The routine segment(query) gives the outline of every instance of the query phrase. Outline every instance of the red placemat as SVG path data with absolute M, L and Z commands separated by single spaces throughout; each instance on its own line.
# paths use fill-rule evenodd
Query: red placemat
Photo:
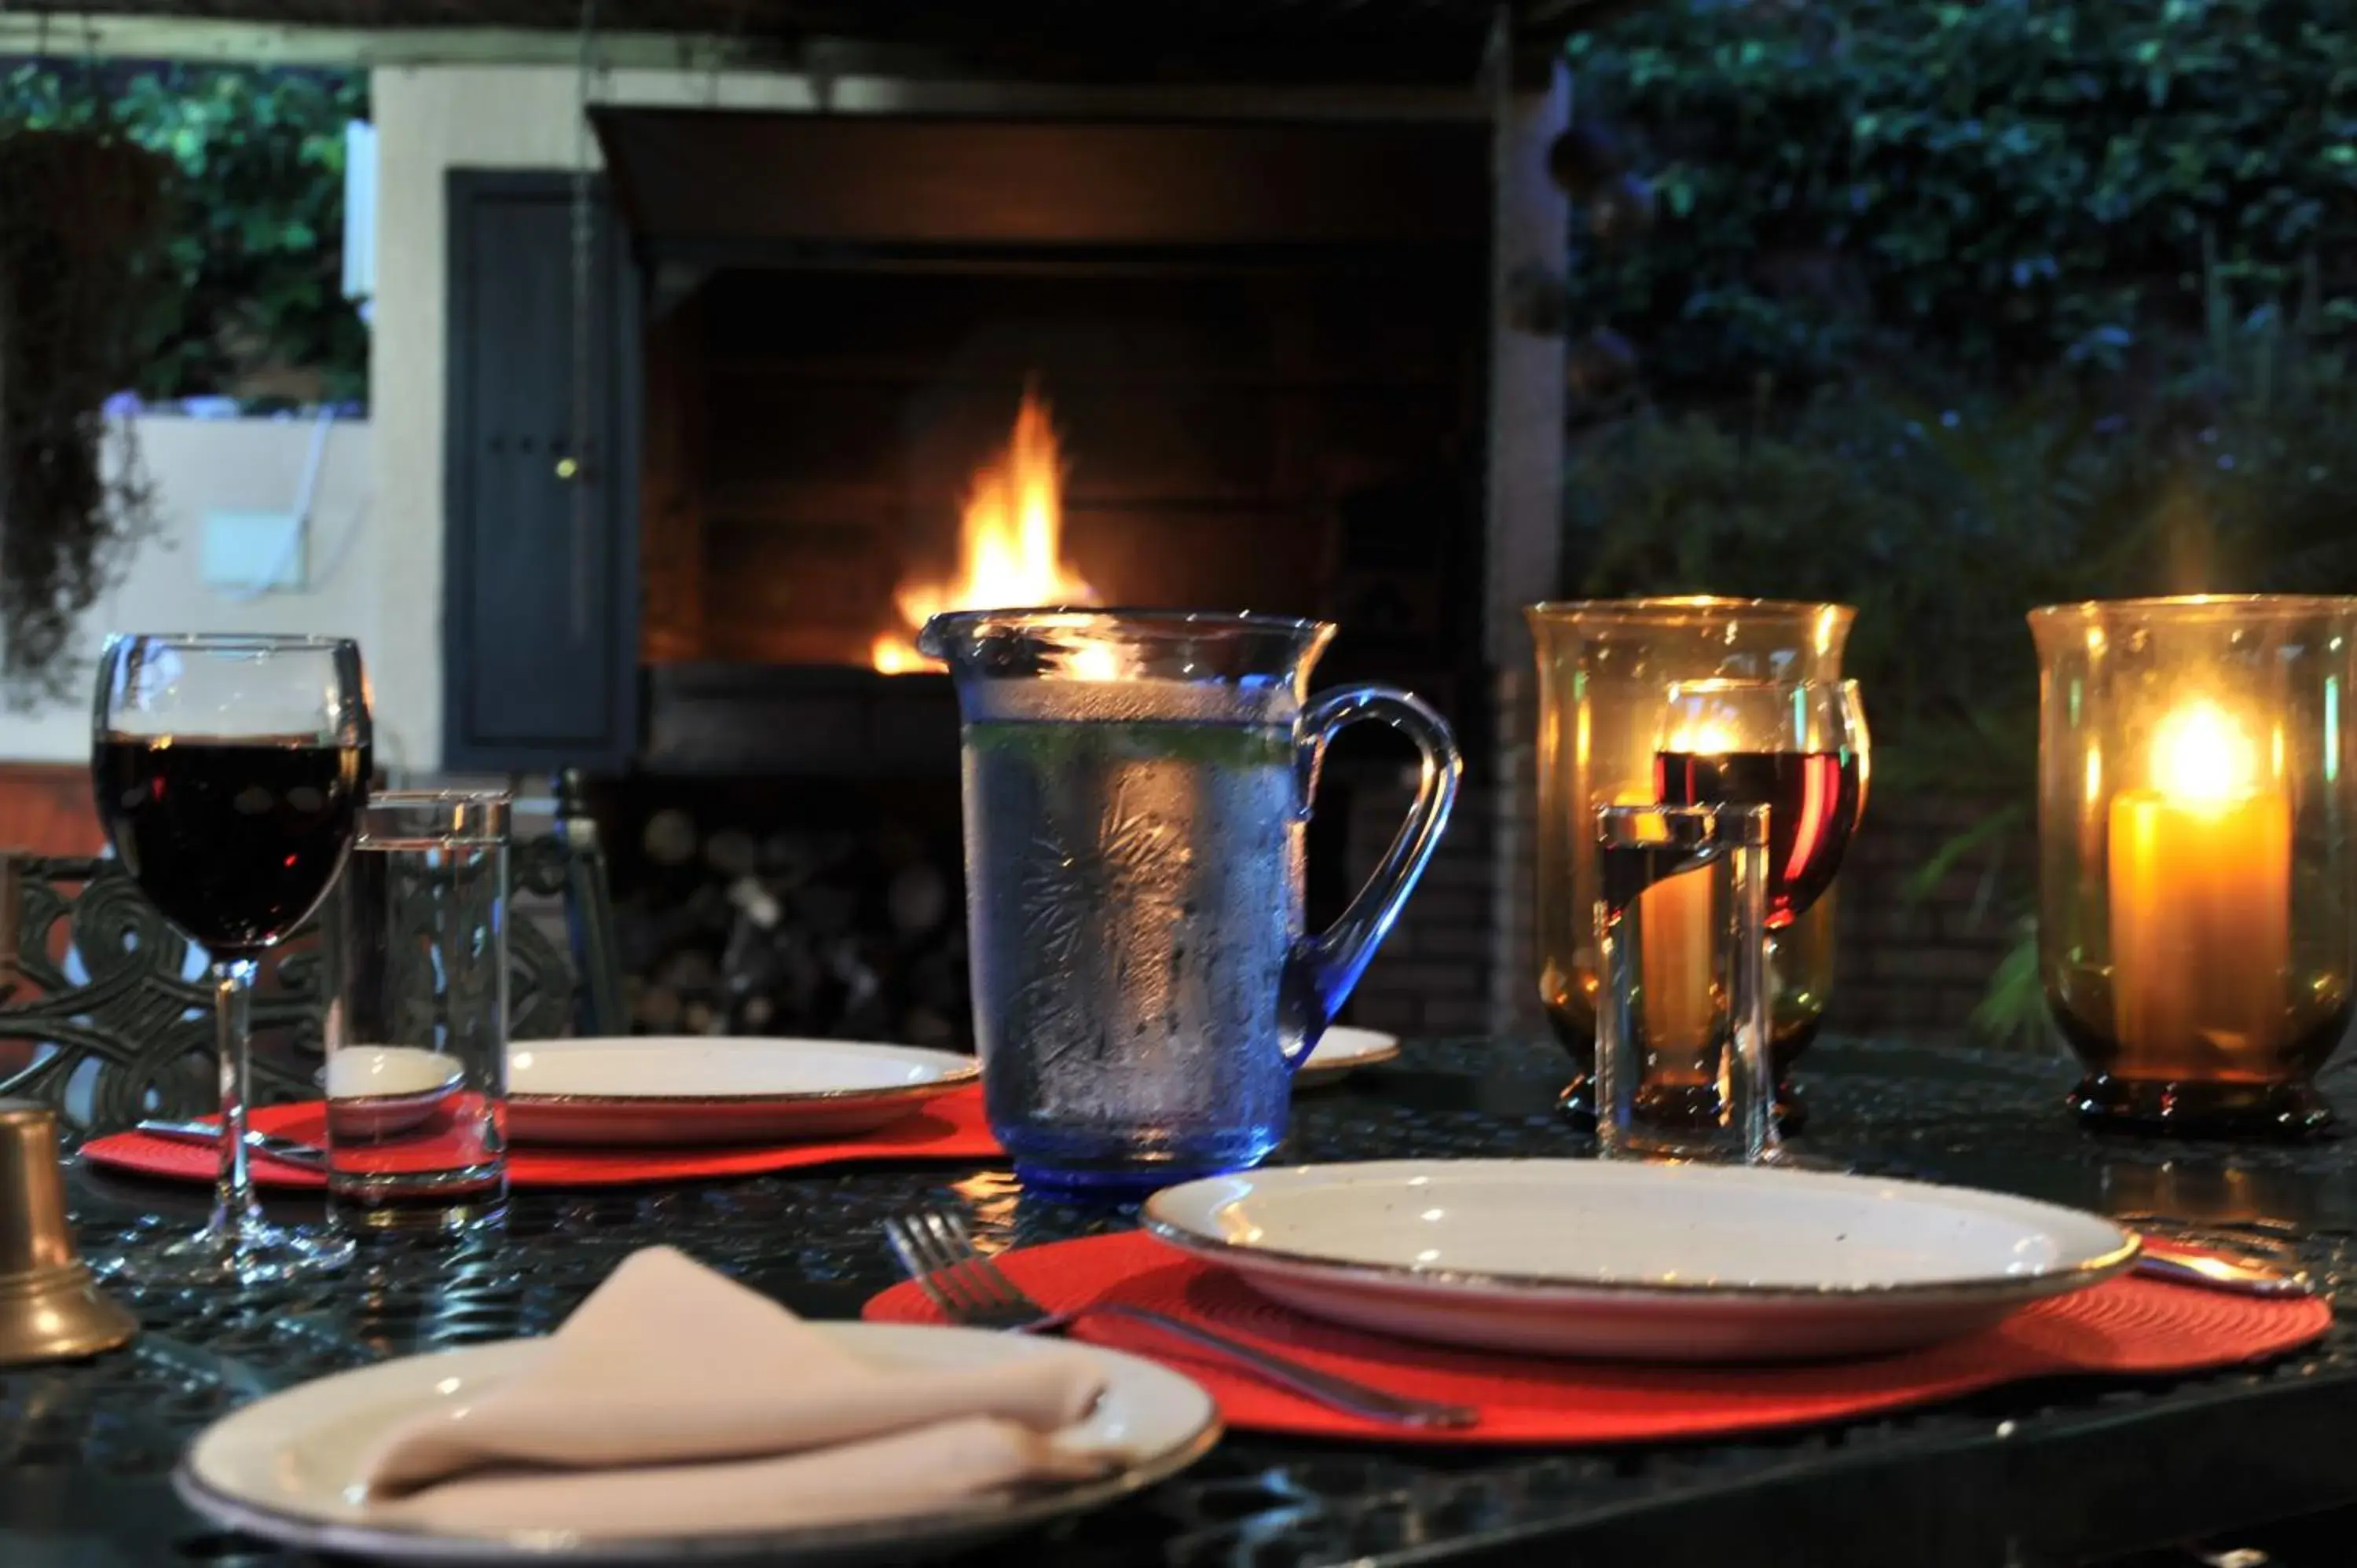
M 509 1179 L 518 1187 L 597 1187 L 750 1175 L 832 1164 L 923 1159 L 987 1160 L 1001 1157 L 1002 1150 L 985 1122 L 981 1090 L 972 1086 L 945 1092 L 900 1121 L 856 1138 L 781 1145 L 605 1149 L 516 1146 L 509 1151 Z M 215 1151 L 206 1146 L 134 1133 L 100 1137 L 81 1146 L 81 1157 L 95 1165 L 154 1176 L 210 1182 L 217 1171 Z M 323 1101 L 312 1101 L 260 1109 L 251 1117 L 253 1128 L 317 1144 L 327 1135 Z M 322 1188 L 323 1174 L 256 1155 L 252 1166 L 258 1184 L 275 1188 Z
M 1032 1296 L 1060 1311 L 1097 1302 L 1124 1302 L 1200 1321 L 1311 1364 L 1398 1392 L 1479 1407 L 1480 1423 L 1462 1432 L 1415 1432 L 1332 1412 L 1199 1355 L 1153 1328 L 1109 1317 L 1082 1317 L 1077 1336 L 1175 1365 L 1211 1391 L 1229 1425 L 1267 1432 L 1448 1444 L 1602 1444 L 1705 1437 L 1846 1418 L 1945 1399 L 2007 1382 L 2054 1375 L 2173 1373 L 2254 1361 L 2291 1350 L 2322 1335 L 2331 1319 L 2323 1299 L 2273 1302 L 2129 1276 L 2029 1306 L 1986 1333 L 1929 1349 L 1864 1360 L 1794 1366 L 1706 1368 L 1580 1361 L 1454 1349 L 1329 1325 L 1263 1298 L 1232 1273 L 1196 1260 L 1136 1231 L 1008 1251 L 996 1260 Z M 939 1322 L 942 1316 L 912 1284 L 901 1283 L 870 1300 L 862 1315 L 874 1321 Z

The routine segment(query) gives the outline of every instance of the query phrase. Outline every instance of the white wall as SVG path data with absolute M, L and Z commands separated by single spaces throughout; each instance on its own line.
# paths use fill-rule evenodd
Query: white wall
M 376 687 L 381 627 L 413 617 L 412 606 L 395 601 L 371 558 L 387 526 L 371 494 L 376 485 L 370 424 L 338 420 L 326 439 L 313 499 L 305 588 L 242 600 L 203 585 L 199 573 L 202 520 L 209 510 L 286 511 L 296 504 L 313 430 L 309 420 L 201 420 L 143 414 L 134 424 L 140 456 L 154 493 L 160 530 L 138 545 L 123 581 L 82 618 L 81 655 L 92 658 L 109 630 L 328 633 L 360 638 Z M 26 714 L 0 708 L 0 761 L 87 761 L 90 714 L 78 684 L 74 699 Z M 377 751 L 389 766 L 413 765 L 438 714 L 423 712 L 376 691 Z

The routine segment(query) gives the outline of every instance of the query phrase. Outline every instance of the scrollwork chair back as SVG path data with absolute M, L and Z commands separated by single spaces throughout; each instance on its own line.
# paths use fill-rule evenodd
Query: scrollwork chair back
M 14 962 L 0 961 L 0 1097 L 35 1098 L 58 1109 L 68 1128 L 83 1136 L 121 1129 L 144 1117 L 207 1114 L 218 1101 L 210 991 L 191 945 L 163 920 L 117 864 L 102 858 L 0 856 L 0 897 L 15 891 L 0 918 L 0 937 Z M 253 1004 L 254 1101 L 268 1103 L 309 1097 L 321 1057 L 321 970 L 316 921 L 266 955 Z M 574 1033 L 619 1033 L 618 975 L 586 972 L 534 920 L 520 911 L 510 918 L 511 1036 L 542 1039 Z M 569 948 L 587 961 L 611 964 L 610 915 L 601 860 L 560 832 L 519 843 L 511 859 L 511 893 L 565 898 Z

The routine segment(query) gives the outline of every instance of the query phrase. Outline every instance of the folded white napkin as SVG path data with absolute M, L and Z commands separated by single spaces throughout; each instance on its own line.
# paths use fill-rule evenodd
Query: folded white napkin
M 782 1307 L 665 1247 L 634 1253 L 570 1316 L 527 1369 L 476 1395 L 437 1406 L 396 1427 L 362 1463 L 370 1515 L 377 1521 L 450 1532 L 547 1530 L 636 1536 L 800 1528 L 931 1511 L 1027 1481 L 1081 1479 L 1110 1470 L 1119 1455 L 1049 1440 L 1092 1408 L 1103 1381 L 1082 1357 L 1059 1351 L 962 1370 L 887 1370 L 866 1363 Z

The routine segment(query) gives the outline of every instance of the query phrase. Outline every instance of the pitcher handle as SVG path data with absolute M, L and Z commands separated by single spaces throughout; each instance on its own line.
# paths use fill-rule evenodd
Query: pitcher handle
M 1395 688 L 1366 685 L 1336 689 L 1317 698 L 1302 714 L 1297 743 L 1301 810 L 1308 814 L 1328 745 L 1341 729 L 1361 720 L 1379 720 L 1407 736 L 1424 755 L 1416 796 L 1380 864 L 1340 917 L 1325 932 L 1296 940 L 1286 967 L 1280 1009 L 1282 1034 L 1299 1042 L 1286 1053 L 1288 1067 L 1298 1069 L 1357 983 L 1434 852 L 1455 801 L 1464 763 L 1447 721 L 1422 699 Z

